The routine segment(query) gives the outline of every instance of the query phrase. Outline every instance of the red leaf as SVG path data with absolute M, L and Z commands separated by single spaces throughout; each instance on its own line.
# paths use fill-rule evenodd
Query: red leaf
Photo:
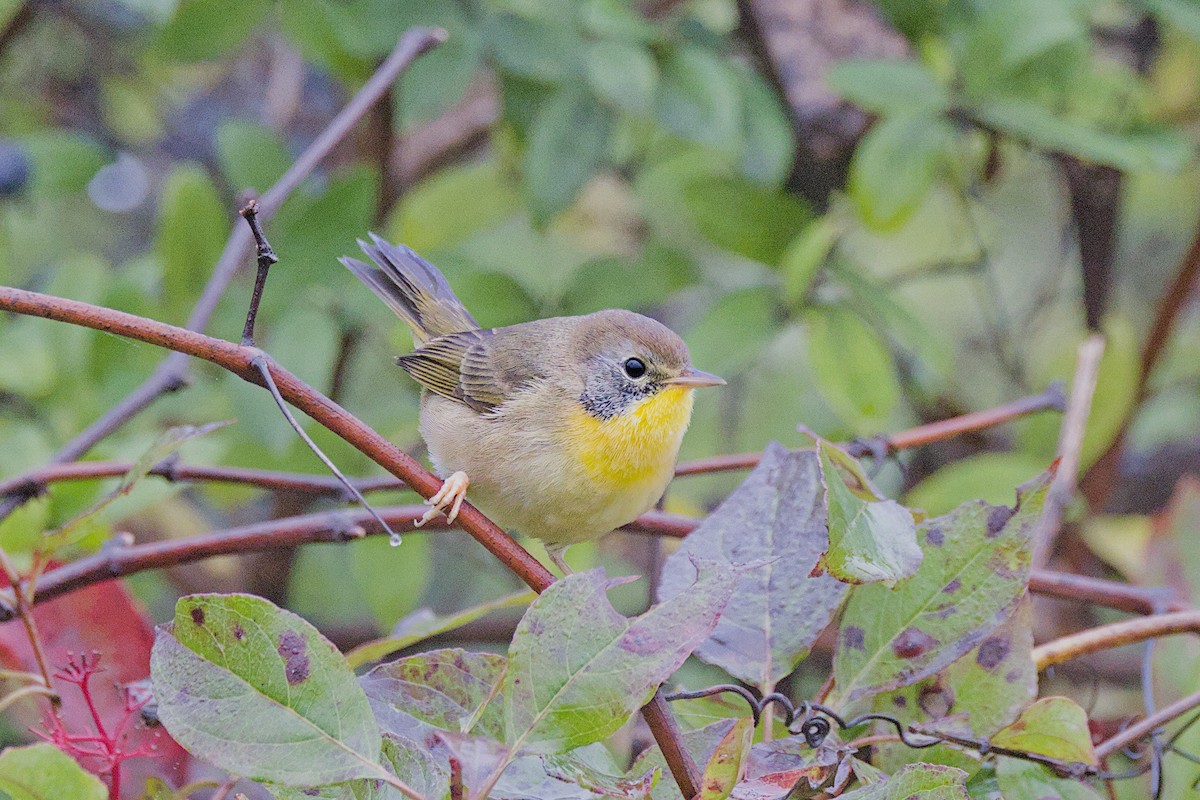
M 143 608 L 118 581 L 107 581 L 35 606 L 33 615 L 44 645 L 51 672 L 68 664 L 68 653 L 101 653 L 103 670 L 92 683 L 95 703 L 106 728 L 114 728 L 124 716 L 125 700 L 121 685 L 149 677 L 149 657 L 154 638 L 152 625 Z M 156 757 L 130 759 L 122 769 L 122 798 L 141 798 L 147 777 L 156 776 L 180 786 L 187 778 L 190 756 L 160 727 L 147 730 L 138 725 L 128 737 L 128 751 L 149 743 L 156 748 Z M 24 627 L 19 619 L 0 624 L 0 662 L 7 668 L 38 672 L 36 661 Z M 77 687 L 56 679 L 53 686 L 63 697 L 61 714 L 65 727 L 74 733 L 94 733 L 94 723 Z M 42 727 L 45 703 L 39 700 L 34 713 L 31 701 L 20 703 L 26 725 Z

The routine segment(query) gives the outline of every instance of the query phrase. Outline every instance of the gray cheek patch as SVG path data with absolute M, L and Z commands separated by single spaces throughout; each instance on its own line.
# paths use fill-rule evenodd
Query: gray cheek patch
M 600 373 L 589 376 L 586 388 L 579 398 L 580 404 L 590 415 L 602 420 L 607 420 L 617 417 L 639 401 L 656 393 L 662 386 L 653 382 L 637 383 L 628 379 L 617 365 L 605 365 L 610 367 Z

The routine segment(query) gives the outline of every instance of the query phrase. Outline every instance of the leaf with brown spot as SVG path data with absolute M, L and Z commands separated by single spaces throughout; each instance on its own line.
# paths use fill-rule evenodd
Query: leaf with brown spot
M 1032 533 L 1039 521 L 1050 477 L 1045 473 L 1019 490 L 1017 509 L 997 515 L 995 508 L 979 501 L 967 503 L 945 516 L 925 521 L 918 530 L 923 542 L 933 529 L 944 535 L 941 546 L 924 545 L 925 557 L 916 574 L 892 589 L 877 584 L 854 587 L 843 616 L 842 630 L 852 626 L 864 630 L 863 647 L 851 647 L 845 636 L 839 636 L 834 657 L 835 707 L 888 690 L 910 685 L 941 670 L 981 644 L 1011 613 L 1027 588 Z M 988 530 L 1002 515 L 1005 521 L 993 536 Z
M 699 800 L 727 800 L 741 775 L 754 731 L 753 720 L 749 717 L 738 719 L 733 726 L 717 745 L 703 771 L 700 788 Z
M 980 645 L 935 675 L 910 686 L 876 696 L 874 710 L 892 715 L 902 722 L 930 724 L 938 730 L 986 738 L 1014 720 L 1021 711 L 1034 700 L 1037 690 L 1037 673 L 1032 657 L 1032 603 L 1027 595 L 1021 601 L 1011 617 L 989 634 Z M 876 764 L 891 772 L 909 763 L 930 762 L 966 767 L 970 763 L 960 751 L 940 744 L 930 749 L 914 750 L 899 743 L 878 744 Z
M 377 719 L 384 730 L 411 736 L 424 725 L 462 733 L 474 731 L 499 739 L 505 734 L 501 702 L 494 699 L 507 664 L 503 656 L 487 653 L 474 653 L 459 649 L 444 649 L 425 652 L 379 665 L 360 678 L 359 682 L 370 700 Z
M 768 692 L 780 680 L 792 672 L 840 606 L 848 587 L 830 576 L 810 577 L 809 573 L 828 544 L 827 516 L 819 462 L 814 452 L 792 452 L 775 442 L 768 445 L 758 466 L 742 484 L 684 540 L 679 550 L 666 560 L 660 596 L 666 598 L 686 592 L 694 574 L 691 559 L 717 559 L 731 566 L 757 563 L 761 565 L 739 574 L 729 603 L 711 636 L 696 649 L 696 656 Z
M 379 762 L 382 740 L 366 697 L 340 653 L 311 624 L 261 598 L 249 595 L 195 595 L 179 599 L 173 624 L 159 627 L 151 656 L 151 672 L 159 717 L 167 731 L 191 753 L 231 773 L 291 786 L 310 786 L 389 775 Z
M 1024 711 L 1015 722 L 995 734 L 991 740 L 992 745 L 1018 751 L 1038 754 L 1068 762 L 1076 762 L 1094 766 L 1099 763 L 1092 744 L 1086 712 L 1073 701 L 1065 697 L 1047 697 L 1039 700 Z

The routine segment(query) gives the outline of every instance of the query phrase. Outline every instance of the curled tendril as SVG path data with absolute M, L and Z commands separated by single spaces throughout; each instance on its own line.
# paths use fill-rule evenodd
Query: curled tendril
M 1044 765 L 1065 777 L 1117 780 L 1143 775 L 1153 766 L 1153 762 L 1119 773 L 1104 771 L 1085 763 L 1063 761 L 1042 755 L 993 746 L 989 741 L 937 731 L 918 731 L 889 715 L 880 713 L 864 713 L 848 720 L 827 706 L 806 700 L 797 705 L 781 693 L 772 693 L 760 698 L 751 690 L 735 684 L 721 684 L 700 690 L 666 694 L 667 701 L 698 699 L 723 694 L 735 694 L 746 702 L 756 725 L 760 722 L 763 711 L 773 703 L 783 711 L 786 728 L 793 735 L 802 736 L 809 747 L 816 748 L 823 745 L 836 723 L 839 730 L 852 729 L 874 720 L 892 726 L 902 744 L 914 749 L 928 748 L 938 744 L 947 743 L 971 749 L 983 756 L 994 754 L 1021 759 Z M 1200 763 L 1200 758 L 1173 748 L 1173 740 L 1162 749 L 1177 753 Z M 1200 712 L 1188 724 L 1200 720 Z

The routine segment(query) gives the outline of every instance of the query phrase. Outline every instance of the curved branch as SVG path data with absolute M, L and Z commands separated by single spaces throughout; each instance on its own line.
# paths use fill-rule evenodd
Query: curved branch
M 1037 647 L 1033 651 L 1033 659 L 1039 671 L 1051 666 L 1094 652 L 1115 648 L 1163 636 L 1189 632 L 1200 633 L 1200 610 L 1189 610 L 1127 620 L 1100 626 L 1063 637 Z
M 318 392 L 256 348 L 248 348 L 186 329 L 100 306 L 9 287 L 0 287 L 0 309 L 87 327 L 176 351 L 216 364 L 246 381 L 260 386 L 264 384 L 253 363 L 256 358 L 264 358 L 281 395 L 291 404 L 333 432 L 426 498 L 431 496 L 441 487 L 441 481 L 412 458 L 356 418 L 348 411 Z M 535 590 L 542 591 L 552 583 L 553 577 L 541 564 L 473 506 L 465 503 L 459 515 L 460 525 Z

